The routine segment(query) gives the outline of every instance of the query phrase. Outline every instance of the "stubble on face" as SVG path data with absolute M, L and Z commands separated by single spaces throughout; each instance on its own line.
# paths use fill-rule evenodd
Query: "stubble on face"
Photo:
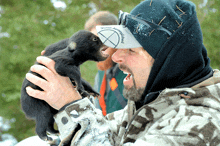
M 124 86 L 123 93 L 123 95 L 126 99 L 131 100 L 136 102 L 140 100 L 145 88 L 137 88 L 136 85 L 134 78 L 134 76 L 131 70 L 131 68 L 130 70 L 127 66 L 123 65 L 120 65 L 119 68 L 125 71 L 128 71 L 133 76 L 132 80 L 133 78 L 133 85 L 132 87 Z
M 144 88 L 138 88 L 138 89 L 134 87 L 136 86 L 132 86 L 132 87 L 128 89 L 126 88 L 123 89 L 123 95 L 126 99 L 131 100 L 136 102 L 140 100 L 144 91 Z

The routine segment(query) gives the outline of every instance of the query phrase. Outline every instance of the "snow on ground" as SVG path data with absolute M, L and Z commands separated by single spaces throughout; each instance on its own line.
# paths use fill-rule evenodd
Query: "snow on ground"
M 10 123 L 16 122 L 15 121 L 15 119 L 14 118 L 10 120 L 6 119 L 4 119 L 4 118 L 0 116 L 0 146 L 14 146 L 17 142 L 16 137 L 15 139 L 12 135 L 8 134 L 2 134 L 3 131 L 7 131 L 11 128 Z
M 51 0 L 51 3 L 53 3 L 54 8 L 59 10 L 64 11 L 65 10 L 67 6 L 65 2 L 58 0 Z

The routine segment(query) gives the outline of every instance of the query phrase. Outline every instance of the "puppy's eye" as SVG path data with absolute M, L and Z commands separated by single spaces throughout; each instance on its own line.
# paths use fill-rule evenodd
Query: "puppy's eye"
M 99 39 L 96 37 L 95 37 L 91 40 L 96 41 Z

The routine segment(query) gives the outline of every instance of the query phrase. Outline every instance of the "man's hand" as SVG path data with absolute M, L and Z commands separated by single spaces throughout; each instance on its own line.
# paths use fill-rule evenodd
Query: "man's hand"
M 58 110 L 64 106 L 65 105 L 71 102 L 82 98 L 80 95 L 73 86 L 69 78 L 67 77 L 60 76 L 56 71 L 54 67 L 55 67 L 55 62 L 51 59 L 46 57 L 40 56 L 41 57 L 37 57 L 37 62 L 42 64 L 46 66 L 38 65 L 36 65 L 36 64 L 31 67 L 31 71 L 35 72 L 39 74 L 47 80 L 43 79 L 30 73 L 27 73 L 26 76 L 27 80 L 38 86 L 42 89 L 45 91 L 36 90 L 30 87 L 27 87 L 26 90 L 29 96 L 40 99 L 46 101 L 49 105 Z
M 46 51 L 44 49 L 41 53 L 42 57 L 44 55 Z

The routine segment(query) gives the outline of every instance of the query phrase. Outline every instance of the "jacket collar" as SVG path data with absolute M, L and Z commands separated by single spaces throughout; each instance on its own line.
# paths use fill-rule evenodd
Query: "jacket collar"
M 152 120 L 159 117 L 168 111 L 175 108 L 175 107 L 179 107 L 181 105 L 196 105 L 208 107 L 215 109 L 220 110 L 220 94 L 219 90 L 220 86 L 220 71 L 218 70 L 214 70 L 214 72 L 213 76 L 194 86 L 190 88 L 176 88 L 168 89 L 168 88 L 160 92 L 156 92 L 149 94 L 149 96 L 147 97 L 155 96 L 159 95 L 156 99 L 145 105 L 140 108 L 138 114 L 142 114 L 141 110 L 146 109 L 145 112 L 149 112 L 148 114 L 144 114 L 149 116 L 151 117 L 147 117 Z M 188 96 L 181 96 L 181 94 L 185 94 Z M 152 116 L 149 115 L 154 115 Z
M 190 87 L 194 89 L 201 87 L 212 85 L 218 83 L 220 83 L 220 71 L 216 69 L 212 71 L 209 74 L 202 78 L 192 83 L 184 85 L 179 86 L 175 88 L 172 89 L 190 88 L 188 87 Z M 162 90 L 160 91 L 148 93 L 145 97 L 144 100 L 142 100 L 138 102 L 134 103 L 136 104 L 136 108 L 138 109 L 142 106 L 146 104 L 150 103 L 156 99 L 157 99 L 157 98 L 162 91 Z

